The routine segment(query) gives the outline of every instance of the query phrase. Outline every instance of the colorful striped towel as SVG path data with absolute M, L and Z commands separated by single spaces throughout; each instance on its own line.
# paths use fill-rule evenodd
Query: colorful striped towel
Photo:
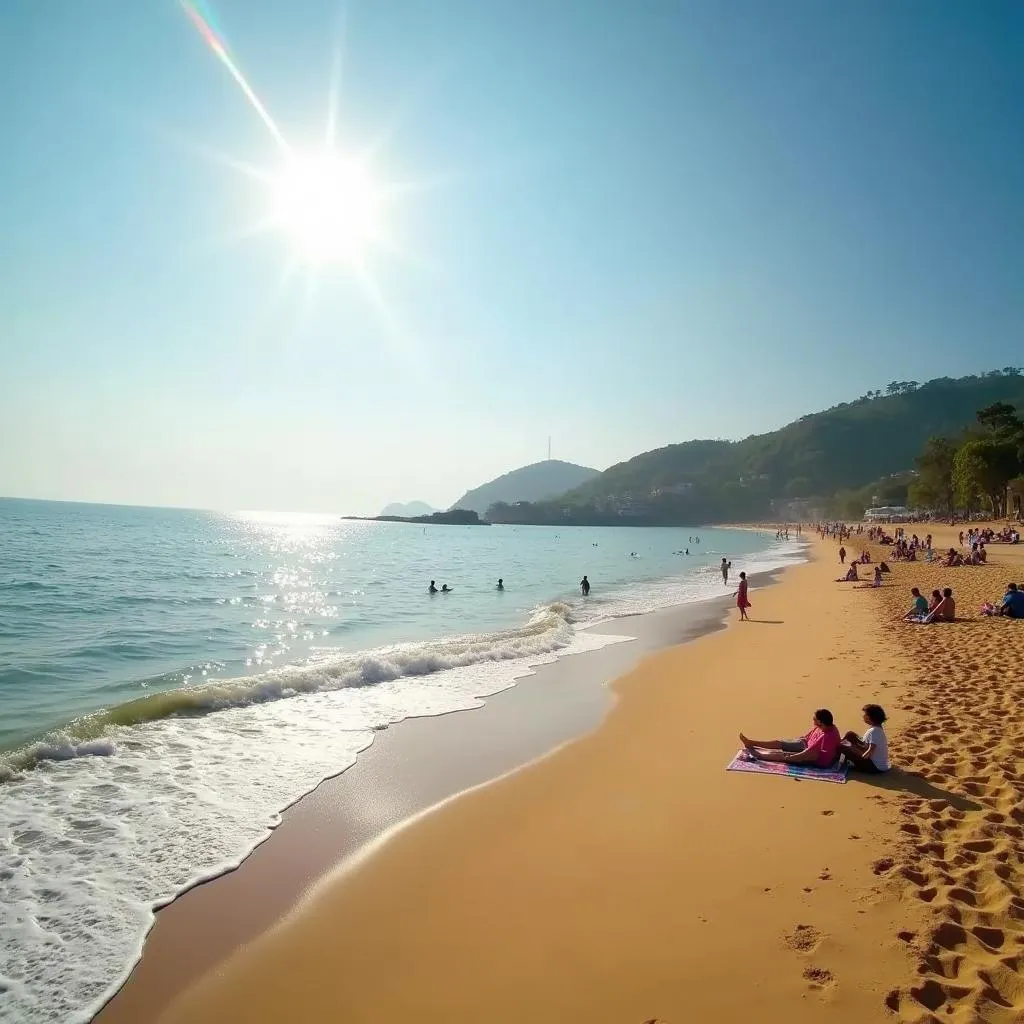
M 732 771 L 766 774 L 842 784 L 846 782 L 849 768 L 845 761 L 838 765 L 827 769 L 806 765 L 790 764 L 778 762 L 755 760 L 749 757 L 745 750 L 739 750 L 725 770 Z

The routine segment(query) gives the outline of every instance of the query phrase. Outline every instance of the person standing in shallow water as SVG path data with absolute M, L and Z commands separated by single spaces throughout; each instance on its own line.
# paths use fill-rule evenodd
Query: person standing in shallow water
M 582 596 L 586 597 L 589 595 L 591 587 L 587 576 L 584 575 L 580 583 L 580 585 Z
M 728 574 L 731 567 L 731 562 L 728 562 L 726 558 L 723 557 L 721 563 L 721 571 L 724 585 L 727 585 L 728 581 Z
M 741 621 L 749 620 L 745 610 L 751 606 L 748 596 L 748 583 L 745 572 L 741 572 L 737 594 L 737 606 L 740 611 L 740 617 Z

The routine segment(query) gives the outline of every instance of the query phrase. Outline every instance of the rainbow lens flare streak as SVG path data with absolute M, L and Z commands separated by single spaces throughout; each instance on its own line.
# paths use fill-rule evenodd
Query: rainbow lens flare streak
M 192 0 L 181 0 L 181 6 L 201 37 L 226 68 L 278 144 L 284 152 L 290 154 L 290 147 L 264 105 L 248 82 L 230 53 L 226 44 L 211 23 L 212 18 L 203 14 Z

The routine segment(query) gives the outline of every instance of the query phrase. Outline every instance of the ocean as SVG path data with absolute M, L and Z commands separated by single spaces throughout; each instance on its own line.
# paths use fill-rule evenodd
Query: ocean
M 776 541 L 774 533 L 702 529 L 417 526 L 340 520 L 337 516 L 205 512 L 0 499 L 0 1022 L 87 1021 L 131 971 L 156 910 L 195 883 L 237 865 L 277 824 L 281 811 L 324 779 L 349 767 L 378 731 L 405 718 L 471 708 L 541 664 L 630 637 L 628 616 L 726 595 L 717 564 L 726 555 L 737 574 L 778 568 L 802 559 L 798 540 Z M 615 637 L 593 633 L 586 626 L 621 618 Z M 453 588 L 450 594 L 428 594 L 430 580 Z M 594 588 L 584 600 L 577 584 L 586 573 Z

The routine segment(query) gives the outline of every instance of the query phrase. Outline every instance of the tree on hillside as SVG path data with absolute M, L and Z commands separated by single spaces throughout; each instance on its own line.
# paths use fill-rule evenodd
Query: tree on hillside
M 909 393 L 917 390 L 920 385 L 915 381 L 893 381 L 888 384 L 885 390 L 887 395 L 897 395 Z M 880 395 L 880 391 L 875 394 Z
M 1020 462 L 1016 443 L 993 437 L 967 440 L 958 450 L 954 461 L 953 480 L 957 501 L 966 508 L 973 508 L 979 498 L 984 498 L 996 519 L 1005 515 L 1007 484 L 1019 474 Z
M 955 495 L 953 478 L 954 472 L 954 465 L 957 449 L 946 437 L 931 437 L 928 442 L 924 451 L 917 459 L 918 477 L 910 484 L 908 499 L 913 505 L 939 509 L 948 517 L 952 518 L 955 501 Z
M 990 432 L 1001 437 L 1014 437 L 1018 435 L 1024 430 L 1024 426 L 1014 406 L 1000 400 L 978 411 L 976 417 L 979 423 Z

